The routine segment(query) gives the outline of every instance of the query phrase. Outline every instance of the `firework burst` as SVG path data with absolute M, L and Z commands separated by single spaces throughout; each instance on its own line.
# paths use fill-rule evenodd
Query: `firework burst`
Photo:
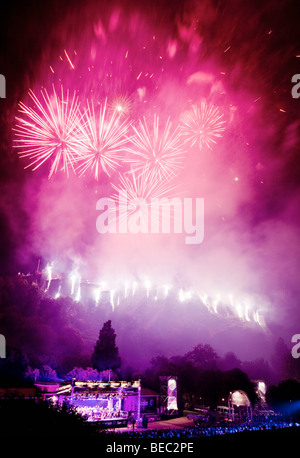
M 87 102 L 87 108 L 84 113 L 83 120 L 79 127 L 79 133 L 76 138 L 77 160 L 78 164 L 76 168 L 81 176 L 89 172 L 94 175 L 95 180 L 99 181 L 102 171 L 109 176 L 119 167 L 122 156 L 127 139 L 126 135 L 130 124 L 128 120 L 120 121 L 121 114 L 117 108 L 109 115 L 107 108 L 107 99 L 104 104 L 99 106 L 99 111 L 97 112 L 92 103 Z
M 180 127 L 182 135 L 186 137 L 186 141 L 192 146 L 197 143 L 201 149 L 205 146 L 210 148 L 216 143 L 217 139 L 221 137 L 225 128 L 225 121 L 222 119 L 224 114 L 220 114 L 219 109 L 213 105 L 203 101 L 198 105 L 192 105 L 191 109 L 185 112 L 181 116 L 181 125 Z
M 65 96 L 62 86 L 60 97 L 56 92 L 54 85 L 53 92 L 50 96 L 46 89 L 41 90 L 41 100 L 36 96 L 33 91 L 29 91 L 30 97 L 34 103 L 34 109 L 21 102 L 19 104 L 19 110 L 25 117 L 16 117 L 15 136 L 15 147 L 20 148 L 19 157 L 29 159 L 29 163 L 25 168 L 31 167 L 34 171 L 47 161 L 52 161 L 49 174 L 49 178 L 55 173 L 62 170 L 68 174 L 70 168 L 74 171 L 73 165 L 76 154 L 73 148 L 73 140 L 80 124 L 81 117 L 78 99 L 75 91 L 71 98 L 67 90 Z
M 163 179 L 169 180 L 175 177 L 181 167 L 182 169 L 182 162 L 184 158 L 184 153 L 181 147 L 180 140 L 180 133 L 178 128 L 172 131 L 172 124 L 169 117 L 164 127 L 160 129 L 159 122 L 159 116 L 154 115 L 153 129 L 150 130 L 145 118 L 139 121 L 139 128 L 132 126 L 135 134 L 130 138 L 131 146 L 126 150 L 134 155 L 130 158 L 131 166 L 133 171 L 142 173 L 149 172 L 150 179 L 156 177 L 158 180 Z

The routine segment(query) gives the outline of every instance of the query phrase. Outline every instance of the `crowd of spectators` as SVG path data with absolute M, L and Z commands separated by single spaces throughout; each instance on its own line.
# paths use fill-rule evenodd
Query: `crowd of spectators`
M 262 421 L 240 424 L 220 425 L 200 427 L 187 427 L 180 429 L 156 429 L 142 430 L 137 429 L 124 432 L 115 432 L 119 437 L 126 438 L 166 439 L 187 438 L 192 438 L 209 437 L 225 435 L 239 433 L 249 431 L 260 431 L 273 430 L 294 427 L 300 427 L 300 423 L 289 422 L 285 421 L 272 421 Z

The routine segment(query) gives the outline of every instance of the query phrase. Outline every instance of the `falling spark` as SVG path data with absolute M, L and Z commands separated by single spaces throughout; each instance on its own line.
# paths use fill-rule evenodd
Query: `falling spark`
M 249 307 L 247 304 L 245 307 L 245 317 L 246 321 L 250 321 L 249 314 Z
M 112 307 L 113 311 L 115 307 L 114 302 L 114 290 L 110 290 L 110 303 Z
M 137 286 L 137 282 L 134 281 L 133 283 L 132 290 L 132 296 L 134 296 L 136 292 Z
M 151 286 L 151 282 L 149 280 L 145 280 L 144 284 L 146 289 L 147 295 L 148 299 L 149 297 Z
M 101 296 L 101 287 L 98 287 L 95 292 L 95 298 L 96 304 L 98 304 Z
M 183 290 L 181 289 L 183 288 L 180 288 L 179 293 L 179 299 L 182 303 L 185 299 L 185 295 Z
M 216 298 L 213 302 L 213 308 L 215 313 L 217 313 L 217 307 L 220 301 L 220 295 L 218 294 Z
M 73 70 L 75 68 L 66 50 L 64 50 L 64 52 L 71 67 Z
M 77 291 L 77 295 L 76 293 L 75 300 L 76 302 L 80 302 L 81 298 L 81 288 L 79 284 Z
M 238 304 L 235 306 L 236 310 L 236 311 L 238 315 L 241 320 L 243 319 L 242 309 L 240 304 Z
M 47 279 L 48 281 L 47 286 L 45 291 L 48 291 L 52 280 L 52 266 L 51 264 L 47 264 L 46 268 L 47 274 Z
M 165 297 L 168 297 L 169 292 L 170 288 L 170 286 L 168 285 L 164 285 L 164 291 Z
M 76 298 L 79 297 L 80 299 L 80 284 L 81 278 L 78 272 L 73 272 L 75 273 L 71 273 L 70 277 L 71 283 L 71 296 L 73 297 L 75 296 Z M 77 285 L 77 291 L 76 288 L 76 283 Z M 75 293 L 76 290 L 76 295 Z M 78 300 L 79 302 L 79 299 Z

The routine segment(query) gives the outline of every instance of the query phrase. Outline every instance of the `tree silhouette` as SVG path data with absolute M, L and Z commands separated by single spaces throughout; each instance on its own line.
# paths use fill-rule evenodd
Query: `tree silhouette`
M 216 368 L 217 364 L 218 356 L 214 349 L 208 344 L 203 345 L 199 343 L 194 349 L 183 356 L 194 365 L 199 368 L 205 370 L 212 369 Z
M 94 351 L 92 355 L 92 363 L 94 368 L 101 372 L 108 369 L 117 370 L 121 365 L 121 359 L 119 355 L 118 348 L 115 343 L 116 337 L 115 331 L 111 326 L 111 320 L 108 320 L 103 326 L 99 333 L 99 337 L 94 348 Z

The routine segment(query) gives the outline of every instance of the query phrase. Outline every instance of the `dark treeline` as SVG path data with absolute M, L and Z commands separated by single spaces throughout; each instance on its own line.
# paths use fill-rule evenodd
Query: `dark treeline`
M 46 401 L 25 399 L 0 399 L 0 414 L 2 419 L 6 419 L 2 423 L 0 433 L 0 437 L 8 438 L 47 438 L 51 439 L 72 437 L 75 438 L 95 438 L 102 439 L 104 435 L 95 424 L 86 422 L 84 418 L 76 413 L 65 405 L 59 408 Z

